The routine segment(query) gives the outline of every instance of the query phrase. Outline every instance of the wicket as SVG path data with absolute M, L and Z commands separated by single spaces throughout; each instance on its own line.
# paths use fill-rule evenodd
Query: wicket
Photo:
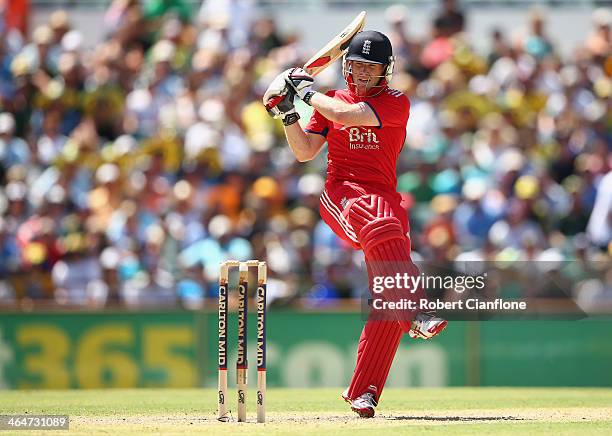
M 236 364 L 237 374 L 238 406 L 238 422 L 246 422 L 247 371 L 248 367 L 247 355 L 248 283 L 248 275 L 249 267 L 257 267 L 257 277 L 258 285 L 256 293 L 257 327 L 257 423 L 265 422 L 266 366 L 266 295 L 267 273 L 266 263 L 255 260 L 251 260 L 244 262 L 229 260 L 220 264 L 218 307 L 219 311 L 218 316 L 219 346 L 218 353 L 218 421 L 229 422 L 228 410 L 226 401 L 227 395 L 227 328 L 229 279 L 230 269 L 238 267 L 239 272 L 238 291 L 238 335 L 237 339 L 238 355 Z

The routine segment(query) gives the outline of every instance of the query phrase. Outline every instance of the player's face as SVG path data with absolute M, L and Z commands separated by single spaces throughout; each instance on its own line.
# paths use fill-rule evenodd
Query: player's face
M 353 80 L 357 88 L 359 96 L 360 95 L 367 93 L 372 87 L 377 86 L 383 74 L 385 65 L 356 61 L 350 61 L 350 64 Z

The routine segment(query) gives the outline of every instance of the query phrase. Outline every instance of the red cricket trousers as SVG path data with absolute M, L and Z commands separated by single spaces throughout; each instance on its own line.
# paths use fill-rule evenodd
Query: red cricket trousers
M 368 319 L 362 331 L 358 348 L 356 367 L 352 377 L 348 392 L 348 398 L 353 399 L 368 391 L 373 392 L 378 399 L 383 389 L 392 363 L 404 331 L 399 321 Z M 410 241 L 407 235 L 409 231 L 408 218 L 406 212 L 400 203 L 402 199 L 398 193 L 348 182 L 334 182 L 328 180 L 320 199 L 320 213 L 322 218 L 338 236 L 356 249 L 362 249 L 358 230 L 352 225 L 348 211 L 351 204 L 358 199 L 370 195 L 375 195 L 383 198 L 389 204 L 392 214 L 400 221 L 403 232 L 406 236 L 404 241 L 400 240 L 401 249 L 404 254 L 404 259 L 396 259 L 410 264 L 411 271 L 418 271 L 409 258 L 410 248 Z M 366 254 L 366 262 L 371 285 L 372 275 L 371 264 Z M 407 260 L 404 253 L 408 254 Z

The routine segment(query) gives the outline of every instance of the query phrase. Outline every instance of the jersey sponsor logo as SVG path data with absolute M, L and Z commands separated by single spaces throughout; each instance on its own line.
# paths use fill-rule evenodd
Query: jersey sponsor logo
M 379 150 L 380 146 L 377 144 L 371 144 L 355 143 L 351 143 L 349 148 L 352 150 Z
M 349 150 L 376 150 L 380 149 L 379 141 L 377 137 L 376 133 L 369 128 L 352 127 L 348 129 L 349 137 Z
M 371 45 L 371 41 L 369 40 L 365 40 L 362 49 L 362 54 L 370 54 Z

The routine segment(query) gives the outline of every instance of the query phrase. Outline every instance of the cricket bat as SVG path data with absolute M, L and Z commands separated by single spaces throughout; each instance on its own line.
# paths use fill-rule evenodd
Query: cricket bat
M 316 76 L 328 67 L 345 53 L 351 41 L 356 34 L 362 30 L 365 24 L 366 15 L 366 11 L 362 11 L 337 35 L 331 40 L 304 64 L 303 69 L 312 76 Z M 281 95 L 272 99 L 266 104 L 266 108 L 270 109 L 276 106 L 285 97 Z

